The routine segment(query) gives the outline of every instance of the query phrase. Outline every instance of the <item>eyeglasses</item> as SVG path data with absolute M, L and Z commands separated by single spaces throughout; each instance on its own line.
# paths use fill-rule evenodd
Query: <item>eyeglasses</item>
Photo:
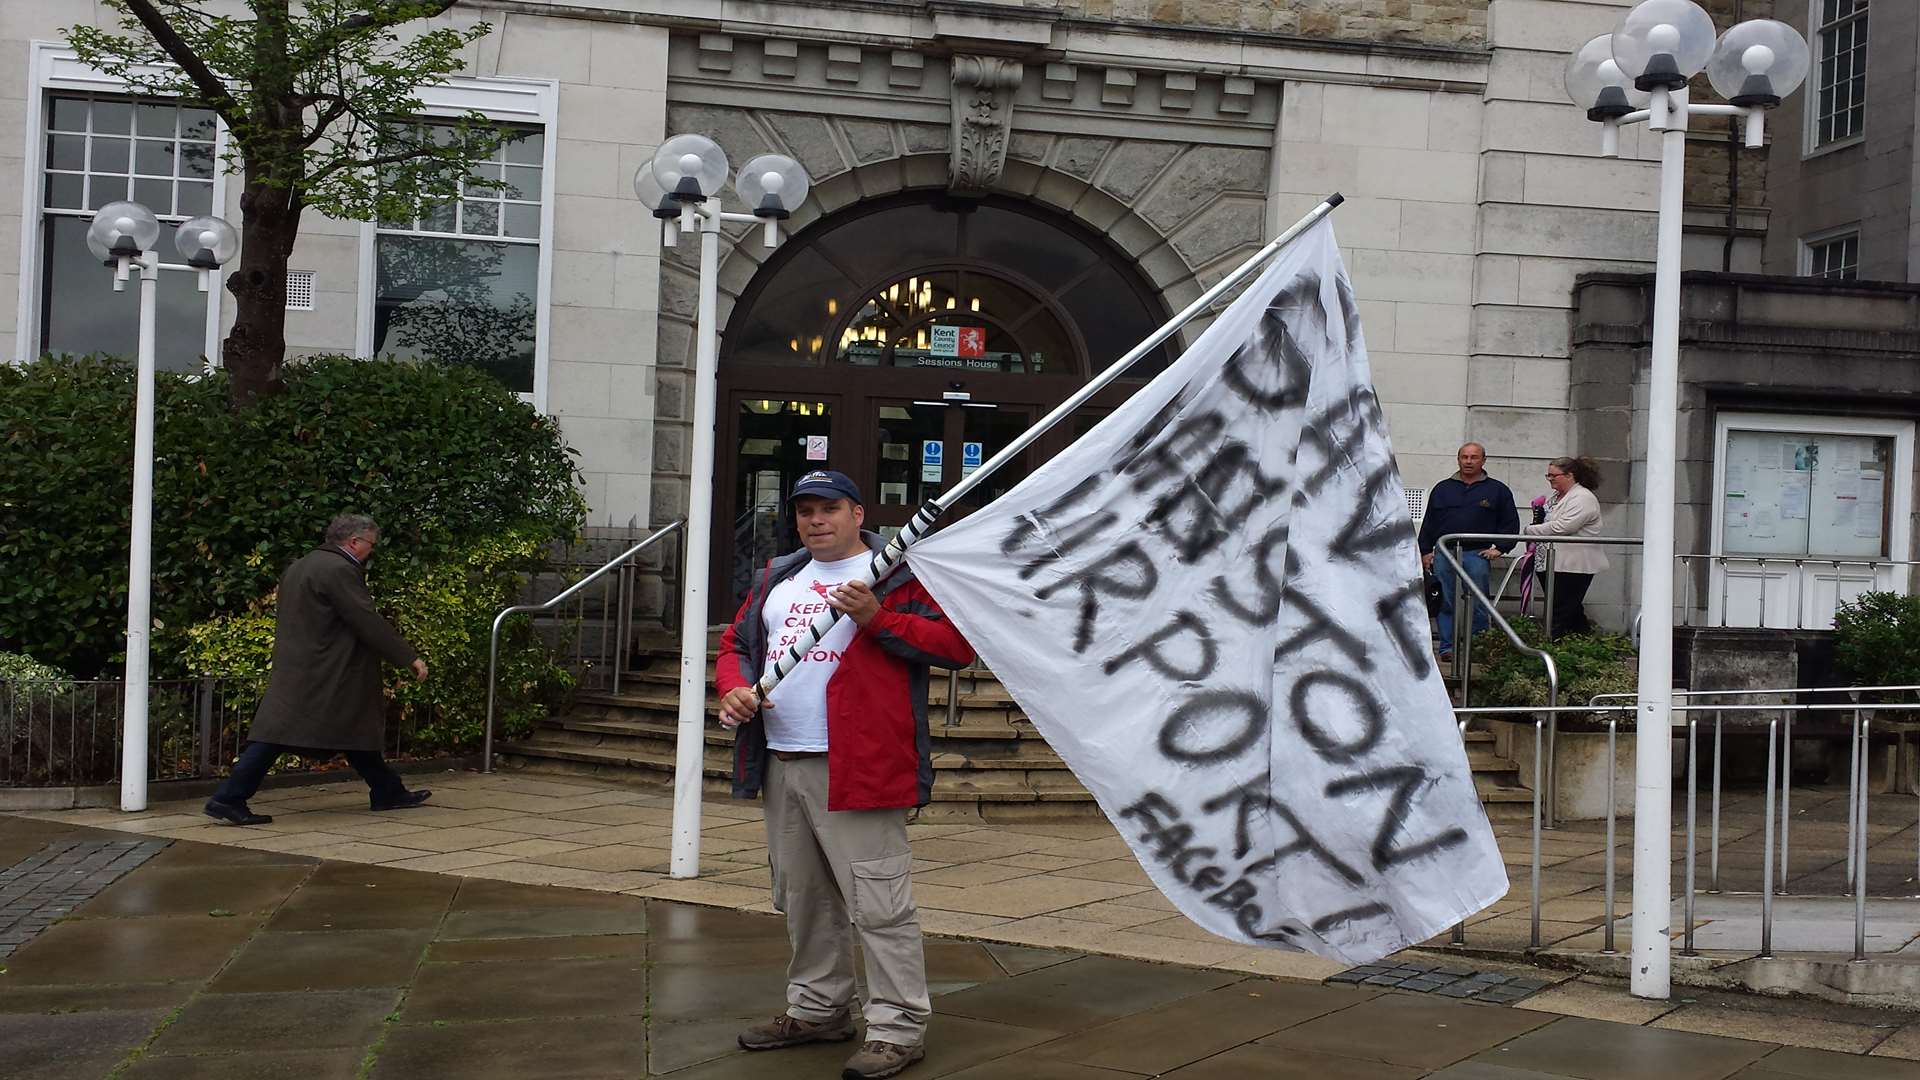
M 1554 479 L 1569 475 L 1564 473 L 1548 472 L 1544 474 L 1546 479 Z

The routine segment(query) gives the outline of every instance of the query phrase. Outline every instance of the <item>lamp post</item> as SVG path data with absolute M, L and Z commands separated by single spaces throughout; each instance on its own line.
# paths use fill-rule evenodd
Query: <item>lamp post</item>
M 97 211 L 86 234 L 90 251 L 115 271 L 114 291 L 123 292 L 134 267 L 139 268 L 139 291 L 133 481 L 131 508 L 129 580 L 121 768 L 121 809 L 132 813 L 147 808 L 148 715 L 151 618 L 151 546 L 153 489 L 156 299 L 158 271 L 163 268 L 155 248 L 162 227 L 150 210 L 139 203 L 122 201 L 107 204 Z M 238 235 L 230 225 L 218 218 L 200 216 L 183 223 L 176 232 L 176 245 L 188 268 L 199 272 L 200 291 L 209 291 L 211 274 L 238 251 Z
M 1635 996 L 1664 999 L 1670 996 L 1672 583 L 1678 382 L 1678 336 L 1685 142 L 1690 115 L 1741 117 L 1749 149 L 1764 145 L 1764 114 L 1804 80 L 1808 64 L 1808 46 L 1795 30 L 1774 20 L 1749 20 L 1734 27 L 1716 41 L 1712 18 L 1691 0 L 1645 0 L 1629 11 L 1612 34 L 1595 37 L 1573 53 L 1566 74 L 1567 93 L 1602 129 L 1602 156 L 1618 156 L 1618 126 L 1643 121 L 1662 138 L 1646 455 L 1636 753 L 1635 839 L 1630 989 Z M 1703 67 L 1730 104 L 1690 104 L 1686 85 Z
M 674 247 L 678 233 L 698 232 L 700 241 L 693 406 L 686 541 L 683 561 L 681 659 L 670 874 L 676 878 L 697 877 L 707 701 L 707 650 L 706 621 L 715 455 L 717 348 L 717 279 L 720 231 L 725 223 L 762 223 L 764 245 L 770 248 L 779 244 L 778 224 L 806 199 L 810 179 L 798 162 L 770 153 L 750 159 L 735 179 L 736 192 L 752 213 L 723 212 L 716 201 L 730 169 L 723 149 L 704 135 L 683 134 L 664 141 L 650 164 L 640 167 L 633 181 L 636 194 L 662 223 L 664 247 Z

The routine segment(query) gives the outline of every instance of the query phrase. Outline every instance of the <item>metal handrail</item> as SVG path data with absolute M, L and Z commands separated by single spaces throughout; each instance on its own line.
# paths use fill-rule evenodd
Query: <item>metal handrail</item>
M 514 614 L 546 611 L 555 608 L 604 575 L 627 563 L 638 554 L 665 537 L 685 528 L 687 519 L 682 517 L 657 530 L 562 592 L 543 603 L 515 605 L 503 609 L 493 620 L 490 640 L 486 715 L 483 744 L 482 773 L 490 773 L 492 764 L 496 706 L 495 695 L 499 636 L 504 620 Z M 625 645 L 623 633 L 616 642 L 617 660 Z
M 1455 550 L 1460 543 L 1495 544 L 1503 542 L 1542 542 L 1541 537 L 1532 534 L 1448 533 L 1436 539 L 1434 551 L 1454 568 L 1456 583 L 1463 585 L 1473 599 L 1485 605 L 1492 622 L 1498 626 L 1517 650 L 1542 661 L 1548 676 L 1548 719 L 1544 748 L 1547 759 L 1546 782 L 1550 794 L 1546 807 L 1546 828 L 1554 828 L 1556 823 L 1552 793 L 1556 785 L 1555 770 L 1551 767 L 1557 735 L 1552 707 L 1557 706 L 1559 680 L 1557 666 L 1549 653 L 1525 644 L 1494 603 L 1467 574 Z M 1461 678 L 1461 706 L 1470 704 L 1472 621 L 1473 609 L 1470 602 L 1465 610 L 1467 633 L 1461 634 L 1461 613 L 1456 610 L 1454 627 L 1459 642 L 1454 651 L 1456 670 Z M 1639 538 L 1583 537 L 1555 537 L 1550 543 L 1639 546 L 1642 542 Z

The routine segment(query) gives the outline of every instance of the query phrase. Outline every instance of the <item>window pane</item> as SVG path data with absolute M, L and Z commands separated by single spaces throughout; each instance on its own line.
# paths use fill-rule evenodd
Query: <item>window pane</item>
M 140 139 L 135 141 L 135 173 L 151 176 L 173 176 L 173 143 L 149 139 Z
M 95 137 L 92 141 L 90 167 L 91 171 L 98 173 L 124 174 L 128 173 L 129 155 L 129 141 L 123 138 L 107 138 Z
M 50 169 L 79 171 L 85 167 L 85 136 L 53 134 L 49 136 L 46 167 Z
M 486 198 L 497 198 L 501 188 L 501 166 L 491 163 L 481 163 L 473 166 L 472 171 L 463 183 L 463 191 L 465 195 Z
M 81 175 L 61 174 L 51 174 L 47 176 L 46 193 L 46 206 L 50 208 L 67 209 L 84 209 L 84 179 Z
M 180 110 L 181 136 L 186 139 L 212 142 L 216 135 L 216 117 L 211 111 L 190 108 Z
M 539 201 L 542 195 L 541 170 L 537 168 L 518 166 L 510 166 L 505 169 L 505 181 L 510 189 L 507 193 L 508 197 L 531 201 Z
M 535 239 L 539 238 L 540 220 L 540 207 L 536 204 L 509 203 L 504 206 L 504 235 L 517 238 Z
M 174 212 L 172 196 L 172 180 L 144 179 L 135 180 L 133 195 L 134 201 L 141 203 L 158 215 L 169 215 Z
M 536 165 L 542 164 L 544 157 L 544 137 L 542 132 L 531 132 L 506 143 L 504 147 L 504 159 L 511 164 Z
M 440 232 L 455 232 L 457 212 L 456 205 L 453 201 L 435 206 L 423 208 L 418 228 L 423 231 Z
M 176 135 L 176 123 L 178 110 L 174 105 L 150 104 L 135 105 L 135 116 L 136 130 L 139 135 L 164 137 L 170 140 Z
M 214 150 L 211 144 L 186 143 L 182 145 L 180 175 L 184 177 L 211 179 L 214 175 Z
M 55 97 L 52 101 L 48 124 L 49 130 L 69 132 L 84 132 L 87 128 L 88 99 L 73 97 Z
M 178 201 L 176 205 L 176 213 L 188 217 L 212 214 L 213 183 L 182 181 L 178 183 Z
M 378 238 L 375 314 L 375 349 L 378 353 L 439 363 L 469 365 L 486 371 L 517 392 L 533 391 L 538 250 L 536 246 L 384 235 Z
M 86 208 L 96 210 L 114 201 L 131 198 L 129 178 L 114 176 L 94 176 L 89 179 Z
M 461 226 L 461 232 L 470 235 L 494 236 L 499 234 L 499 204 L 491 202 L 482 202 L 469 200 L 464 202 Z
M 130 132 L 132 107 L 130 102 L 95 100 L 92 104 L 92 129 L 96 134 L 103 133 L 125 135 Z
M 133 359 L 137 352 L 138 289 L 133 286 L 118 294 L 112 290 L 113 275 L 86 248 L 87 218 L 58 216 L 47 219 L 43 290 L 42 349 L 55 354 L 103 353 Z M 156 362 L 160 370 L 189 372 L 201 370 L 209 299 L 199 292 L 194 274 L 162 273 L 157 281 Z M 173 225 L 165 225 L 160 242 L 163 250 L 172 250 Z

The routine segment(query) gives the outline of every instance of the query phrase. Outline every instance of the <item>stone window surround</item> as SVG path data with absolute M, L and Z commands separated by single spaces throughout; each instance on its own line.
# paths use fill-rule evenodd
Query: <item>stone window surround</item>
M 46 104 L 51 93 L 129 94 L 126 84 L 80 62 L 74 52 L 62 43 L 35 41 L 29 47 L 26 120 L 16 342 L 14 363 L 31 363 L 40 353 L 42 229 L 47 110 Z M 217 364 L 221 337 L 222 290 L 216 286 L 208 288 L 203 353 Z M 222 159 L 228 135 L 225 123 L 217 123 L 212 214 L 226 217 L 229 174 Z
M 440 85 L 419 88 L 422 119 L 456 118 L 474 110 L 492 119 L 543 130 L 543 138 L 536 310 L 534 383 L 532 392 L 517 395 L 542 413 L 546 412 L 551 330 L 554 192 L 559 83 L 554 80 L 500 77 L 462 77 L 455 77 Z M 356 308 L 356 356 L 369 359 L 374 355 L 374 315 L 377 281 L 377 238 L 383 231 L 375 222 L 360 222 L 358 297 Z

